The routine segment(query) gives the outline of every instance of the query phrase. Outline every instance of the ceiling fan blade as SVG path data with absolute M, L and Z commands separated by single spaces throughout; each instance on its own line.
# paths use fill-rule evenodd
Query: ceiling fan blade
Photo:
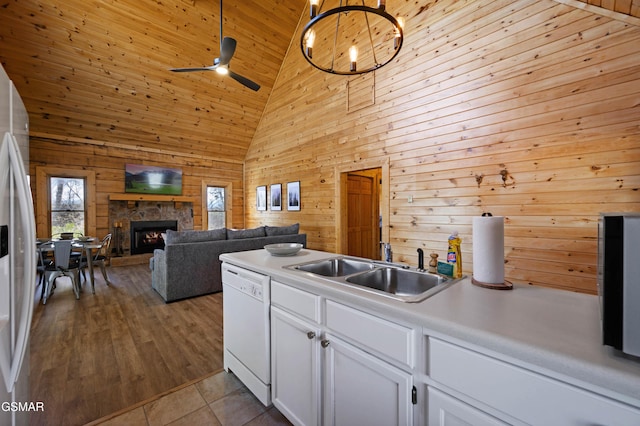
M 236 40 L 230 37 L 224 37 L 221 44 L 221 51 L 219 61 L 220 65 L 228 65 L 233 56 L 235 52 L 236 46 L 237 45 Z
M 174 68 L 170 69 L 170 71 L 175 72 L 184 72 L 205 71 L 212 71 L 216 69 L 218 65 L 215 65 L 211 66 L 204 67 L 186 68 Z
M 249 88 L 252 90 L 257 91 L 260 89 L 260 85 L 256 83 L 245 77 L 239 75 L 230 70 L 229 71 L 229 76 L 240 83 Z

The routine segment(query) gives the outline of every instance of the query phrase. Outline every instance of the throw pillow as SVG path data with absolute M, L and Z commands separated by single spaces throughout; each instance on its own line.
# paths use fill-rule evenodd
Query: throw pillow
M 227 229 L 227 239 L 231 240 L 232 239 L 239 239 L 252 238 L 265 237 L 265 230 L 263 226 L 259 227 L 250 229 L 235 230 L 231 229 Z
M 285 235 L 298 234 L 299 230 L 299 223 L 288 226 L 275 227 L 269 226 L 265 226 L 265 231 L 267 236 Z

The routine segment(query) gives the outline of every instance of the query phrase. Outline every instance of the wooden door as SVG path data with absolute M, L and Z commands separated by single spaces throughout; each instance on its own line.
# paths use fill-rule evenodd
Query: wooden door
M 348 255 L 357 256 L 374 259 L 379 259 L 379 212 L 377 184 L 375 176 L 371 176 L 349 173 L 347 179 L 347 191 Z

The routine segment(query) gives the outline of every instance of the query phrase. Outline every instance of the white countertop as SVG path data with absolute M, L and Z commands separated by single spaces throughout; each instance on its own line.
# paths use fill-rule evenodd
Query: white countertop
M 491 290 L 472 285 L 470 279 L 466 278 L 420 303 L 405 303 L 301 272 L 284 269 L 284 266 L 332 257 L 337 254 L 303 249 L 296 256 L 280 257 L 271 256 L 266 250 L 221 254 L 220 260 L 265 273 L 282 282 L 370 310 L 380 315 L 411 323 L 424 328 L 424 333 L 433 336 L 448 336 L 502 355 L 513 360 L 516 364 L 605 395 L 640 408 L 640 360 L 624 357 L 618 352 L 601 344 L 599 301 L 596 296 L 532 286 L 514 285 L 514 290 Z

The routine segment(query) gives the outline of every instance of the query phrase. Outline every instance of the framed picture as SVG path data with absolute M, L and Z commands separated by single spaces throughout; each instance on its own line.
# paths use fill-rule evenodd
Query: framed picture
M 181 195 L 182 191 L 182 169 L 131 164 L 125 164 L 125 193 L 139 193 L 152 194 L 175 195 Z
M 299 211 L 301 207 L 300 186 L 300 181 L 292 182 L 287 183 L 287 209 L 290 211 Z
M 282 184 L 272 184 L 270 190 L 271 210 L 278 211 L 282 209 Z
M 266 185 L 264 186 L 258 186 L 256 192 L 256 206 L 258 211 L 266 211 L 267 209 L 267 190 Z

